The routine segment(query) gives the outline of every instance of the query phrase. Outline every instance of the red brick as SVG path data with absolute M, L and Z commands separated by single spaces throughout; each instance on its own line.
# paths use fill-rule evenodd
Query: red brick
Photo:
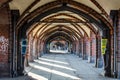
M 8 14 L 9 16 L 7 7 L 4 7 L 4 9 L 3 7 L 1 11 L 0 9 L 0 37 L 5 37 L 3 38 L 5 39 L 8 39 L 9 42 L 9 29 L 10 23 L 9 25 L 9 21 L 8 17 L 9 19 Z M 0 78 L 3 74 L 3 77 L 5 74 L 5 76 L 9 74 L 9 70 L 8 57 L 8 51 L 4 49 L 5 50 L 3 53 L 3 50 L 1 51 L 2 48 L 0 47 L 0 71 L 2 71 L 2 73 L 0 73 Z M 0 46 L 4 46 L 3 45 L 3 41 L 0 41 Z M 6 46 L 9 48 L 9 43 L 8 41 Z M 5 41 L 6 40 L 4 40 L 4 41 Z M 2 39 L 2 38 L 1 38 L 1 39 Z

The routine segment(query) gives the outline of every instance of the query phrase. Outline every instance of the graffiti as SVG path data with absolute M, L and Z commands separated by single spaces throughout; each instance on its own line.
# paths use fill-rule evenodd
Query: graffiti
M 7 40 L 4 36 L 0 36 L 0 53 L 5 54 L 7 51 L 8 53 L 8 45 L 9 43 L 8 38 Z

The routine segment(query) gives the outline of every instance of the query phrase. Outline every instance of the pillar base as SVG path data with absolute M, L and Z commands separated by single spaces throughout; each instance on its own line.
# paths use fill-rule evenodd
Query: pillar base
M 79 52 L 79 57 L 82 58 L 82 54 L 80 53 Z
M 83 55 L 83 60 L 88 60 L 88 56 L 87 55 Z
M 103 59 L 102 58 L 98 58 L 97 61 L 97 66 L 95 67 L 99 68 L 102 68 L 103 66 Z
M 117 78 L 120 79 L 120 69 L 119 65 L 120 67 L 120 62 L 117 63 L 118 68 L 117 73 Z
M 106 70 L 104 75 L 107 77 L 111 77 L 112 76 L 110 71 L 108 72 L 107 73 Z
M 44 53 L 40 53 L 39 57 L 41 57 L 43 54 Z
M 89 64 L 90 63 L 94 63 L 95 62 L 95 58 L 93 56 L 89 56 L 88 59 Z
M 17 74 L 19 76 L 23 76 L 24 75 L 23 70 L 24 72 L 24 67 L 18 67 Z

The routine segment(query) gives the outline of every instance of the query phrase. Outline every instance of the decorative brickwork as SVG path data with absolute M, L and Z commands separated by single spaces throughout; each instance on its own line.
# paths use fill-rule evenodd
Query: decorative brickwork
M 10 9 L 6 6 L 0 9 L 0 69 L 1 73 L 0 71 L 0 77 L 7 76 L 9 76 L 9 48 L 8 50 L 9 46 L 9 34 L 10 28 L 9 30 L 10 25 L 9 20 L 9 16 L 8 9 Z

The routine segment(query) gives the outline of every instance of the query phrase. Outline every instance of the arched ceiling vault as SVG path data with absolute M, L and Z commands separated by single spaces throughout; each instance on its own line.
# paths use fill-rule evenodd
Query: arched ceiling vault
M 96 34 L 97 33 L 97 30 L 92 26 L 89 23 L 87 24 L 86 22 L 79 19 L 73 16 L 68 14 L 65 14 L 65 13 L 60 13 L 49 17 L 42 21 L 47 21 L 46 23 L 48 22 L 49 23 L 51 20 L 53 20 L 52 22 L 54 22 L 54 19 L 53 19 L 54 17 L 58 17 L 59 16 L 59 17 L 66 17 L 67 16 L 67 17 L 70 17 L 70 19 L 66 20 L 70 22 L 72 22 L 72 21 L 70 21 L 72 17 L 73 18 L 72 20 L 81 21 L 82 25 L 84 25 L 86 26 L 90 29 Z M 84 30 L 81 26 L 78 24 L 77 23 L 69 23 L 72 25 L 80 32 L 83 31 L 86 35 L 89 35 L 86 32 L 88 29 L 85 28 Z M 36 34 L 35 34 L 36 35 L 38 32 L 39 31 L 39 34 L 41 29 L 44 30 L 47 26 L 42 26 L 42 27 L 37 28 L 38 30 L 36 30 Z M 32 30 L 34 30 L 35 28 L 38 27 L 38 25 L 36 26 L 35 27 L 33 26 Z M 41 23 L 40 21 L 38 24 Z M 42 29 L 42 27 L 45 27 Z M 49 20 L 50 19 L 50 21 Z M 52 23 L 51 23 L 52 24 Z M 46 24 L 47 25 L 47 24 Z M 89 24 L 89 25 L 88 25 Z M 86 29 L 86 30 L 85 30 Z M 30 31 L 29 32 L 30 32 Z
M 55 25 L 55 28 L 51 30 L 51 29 L 47 31 L 42 35 L 42 34 L 38 36 L 40 37 L 37 37 L 43 39 L 41 38 L 46 37 L 52 34 L 49 33 L 62 32 L 63 32 L 63 31 L 67 33 L 67 35 L 71 36 L 72 38 L 72 35 L 76 37 L 78 39 L 79 39 L 81 38 L 77 35 L 79 34 L 82 38 L 83 36 L 82 35 L 74 30 L 71 30 L 71 28 L 63 25 L 63 27 L 64 29 L 61 28 L 61 30 L 59 26 L 57 28 Z
M 43 37 L 43 41 L 48 42 L 52 40 L 53 39 L 60 37 L 62 37 L 67 40 L 67 41 L 72 43 L 75 39 L 74 36 L 67 35 L 69 34 L 65 32 L 59 32 L 55 31 L 57 32 L 51 34 L 51 35 L 45 37 L 45 40 Z
M 54 30 L 54 28 L 57 28 L 58 27 L 59 30 L 62 29 L 65 27 L 65 25 L 61 25 L 62 24 L 55 25 L 51 27 L 50 26 L 45 26 L 44 29 L 41 32 L 40 31 L 38 36 L 43 34 L 49 31 L 49 30 Z M 77 32 L 77 34 L 79 34 L 83 36 L 83 35 L 76 26 L 72 26 L 70 25 L 71 27 L 70 28 L 68 27 L 68 29 L 69 29 L 73 31 L 74 30 L 74 32 Z M 72 27 L 75 27 L 76 29 L 72 28 Z M 49 27 L 46 29 L 46 27 Z M 38 32 L 36 32 L 36 35 Z M 34 36 L 36 36 L 35 34 Z M 67 26 L 67 25 L 66 25 Z M 72 29 L 73 29 L 73 30 Z
M 65 14 L 65 13 L 59 13 L 55 15 L 53 15 L 47 18 L 46 17 L 44 21 L 49 20 L 50 19 L 51 20 L 52 19 L 54 23 L 54 19 L 51 18 L 58 17 L 59 16 L 59 17 L 66 17 L 67 16 L 67 17 L 70 17 L 70 19 L 66 20 L 70 22 L 71 19 L 72 18 L 78 21 L 81 21 L 83 23 L 83 25 L 85 24 L 87 26 L 94 31 L 92 31 L 96 33 L 97 31 L 94 29 L 94 27 L 88 25 L 83 21 L 71 15 L 68 14 Z M 38 30 L 36 30 L 35 28 L 37 27 L 38 25 L 34 27 L 33 25 L 33 28 L 31 30 L 34 30 L 35 29 L 36 30 L 36 33 L 35 34 L 34 37 L 37 35 L 37 33 L 42 33 L 42 34 L 45 34 L 43 32 L 46 29 L 47 31 L 48 29 L 45 28 L 49 27 L 50 25 L 52 25 L 52 23 L 50 23 L 48 21 L 49 25 L 48 26 L 44 26 L 47 25 L 47 23 L 42 25 L 44 25 L 38 28 L 37 28 Z M 87 31 L 89 29 L 85 30 L 78 24 L 77 23 L 70 23 L 71 25 L 76 28 L 76 30 L 78 30 L 79 33 L 81 33 L 82 35 L 85 35 L 81 33 L 81 30 L 84 32 L 87 36 L 89 33 L 86 32 L 89 32 Z M 41 22 L 40 23 L 38 23 L 40 25 Z M 31 32 L 30 30 L 29 32 Z M 44 27 L 44 28 L 41 28 Z M 73 28 L 73 29 L 75 29 Z M 79 28 L 81 28 L 79 29 Z M 80 30 L 80 29 L 82 29 Z M 72 27 L 71 28 L 72 28 Z M 86 29 L 86 28 L 85 29 Z
M 46 33 L 47 35 L 47 33 L 50 34 L 49 31 L 51 31 L 56 30 L 61 31 L 65 29 L 65 30 L 69 30 L 69 31 L 73 32 L 73 34 L 79 35 L 83 37 L 82 33 L 80 33 L 74 30 L 75 29 L 71 30 L 73 29 L 69 27 L 64 25 L 57 25 L 53 27 L 49 29 L 48 29 L 40 34 L 39 35 L 38 37 L 41 36 Z
M 79 1 L 79 3 L 72 0 L 56 0 L 58 1 L 54 1 L 43 6 L 38 7 L 38 8 L 30 13 L 29 12 L 29 16 L 28 14 L 24 19 L 24 21 L 23 19 L 21 23 L 20 21 L 20 25 L 21 24 L 27 20 L 31 20 L 32 19 L 36 16 L 39 14 L 37 13 L 43 12 L 47 10 L 52 9 L 53 5 L 54 7 L 54 8 L 58 6 L 61 6 L 61 4 L 66 3 L 69 5 L 67 6 L 72 6 L 72 7 L 82 11 L 95 19 L 99 18 L 98 19 L 99 21 L 99 19 L 103 20 L 104 23 L 105 20 L 105 18 L 93 9 L 90 7 L 86 5 L 82 4 L 82 2 L 80 3 Z M 107 24 L 109 28 L 111 29 L 109 26 L 111 26 L 109 22 L 110 21 L 106 21 L 105 23 Z M 19 25 L 19 21 L 18 24 Z
M 71 40 L 68 40 L 68 38 L 61 36 L 57 36 L 53 38 L 52 38 L 48 41 L 44 41 L 48 43 L 49 43 L 55 40 L 60 40 L 60 39 L 65 41 L 69 43 L 73 43 L 72 42 Z
M 119 9 L 120 7 L 119 8 L 120 1 L 118 0 L 80 0 L 12 0 L 6 1 L 8 0 L 2 0 L 0 8 L 4 5 L 9 4 L 11 10 L 16 9 L 18 9 L 20 12 L 20 16 L 19 20 L 17 24 L 17 31 L 20 27 L 24 27 L 23 23 L 28 23 L 30 27 L 27 31 L 27 35 L 31 34 L 32 33 L 35 39 L 35 37 L 36 37 L 40 39 L 44 39 L 44 40 L 52 36 L 56 37 L 55 34 L 61 33 L 66 35 L 67 36 L 71 36 L 71 38 L 72 40 L 77 39 L 79 39 L 85 35 L 89 36 L 90 35 L 90 31 L 93 31 L 95 35 L 96 34 L 100 31 L 100 28 L 93 23 L 92 24 L 92 20 L 88 19 L 90 17 L 84 16 L 87 15 L 89 16 L 98 22 L 104 22 L 108 28 L 112 31 L 113 29 L 111 25 L 111 21 L 109 16 L 110 10 L 117 9 Z M 60 11 L 59 10 L 54 13 L 54 9 L 60 8 L 58 7 L 63 7 L 63 9 L 65 5 L 66 6 L 65 9 Z M 41 14 L 43 14 L 43 15 L 40 19 L 37 19 L 37 17 Z M 49 13 L 49 10 L 53 10 L 53 14 L 51 11 L 48 16 L 47 13 L 47 10 Z M 81 12 L 77 12 L 73 10 L 78 10 Z M 69 10 L 70 8 L 74 11 L 73 12 Z M 82 15 L 80 15 L 76 14 L 78 13 Z M 45 13 L 47 14 L 45 16 L 44 13 Z M 107 3 L 108 5 L 104 4 Z M 103 28 L 105 27 L 100 27 Z M 64 38 L 66 38 L 65 36 Z M 61 30 L 63 31 L 60 31 Z
M 4 3 L 9 3 L 10 7 L 10 9 L 19 9 L 20 10 L 20 14 L 24 16 L 21 17 L 23 17 L 28 13 L 32 12 L 33 11 L 40 6 L 44 5 L 45 4 L 56 0 L 18 0 L 20 1 L 16 0 L 7 0 L 9 1 L 5 0 L 2 0 L 1 4 L 4 5 L 6 4 Z M 74 0 L 76 1 L 90 7 L 100 13 L 103 13 L 103 15 L 108 15 L 110 11 L 110 10 L 115 9 L 119 9 L 120 8 L 119 3 L 120 5 L 120 1 L 118 0 Z M 57 0 L 60 1 L 62 0 Z M 106 4 L 107 2 L 107 6 Z
M 66 35 L 64 36 L 69 36 L 69 38 L 73 38 L 74 37 L 71 31 L 69 30 L 65 30 L 65 29 L 62 31 L 58 31 L 58 27 L 57 29 L 55 29 L 44 34 L 42 36 L 33 38 L 34 40 L 36 38 L 40 40 L 44 40 L 48 38 L 48 37 L 56 34 L 56 33 L 64 33 Z M 60 35 L 62 34 L 58 34 Z

